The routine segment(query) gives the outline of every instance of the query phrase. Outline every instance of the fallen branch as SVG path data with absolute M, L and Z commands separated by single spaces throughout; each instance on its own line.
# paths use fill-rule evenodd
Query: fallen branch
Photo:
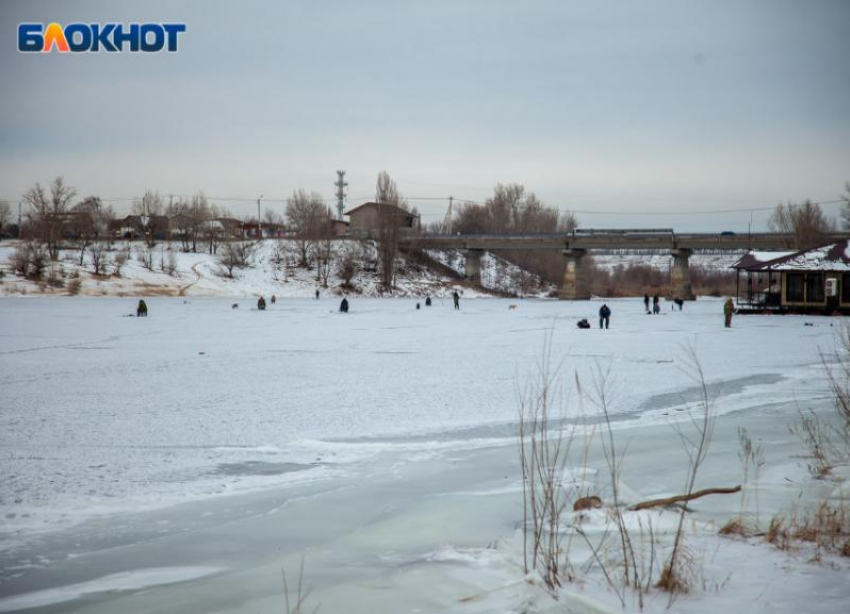
M 637 511 L 654 507 L 670 505 L 682 501 L 688 501 L 712 494 L 733 494 L 741 491 L 741 485 L 733 487 L 704 489 L 687 495 L 679 495 L 671 497 L 649 500 L 638 503 L 628 508 L 631 511 Z

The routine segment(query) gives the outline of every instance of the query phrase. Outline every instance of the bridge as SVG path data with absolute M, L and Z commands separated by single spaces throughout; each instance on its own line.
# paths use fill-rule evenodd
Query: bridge
M 466 258 L 466 278 L 473 282 L 480 282 L 480 259 L 485 251 L 502 250 L 559 250 L 565 258 L 565 269 L 562 287 L 559 293 L 560 299 L 579 300 L 590 298 L 589 281 L 585 267 L 581 267 L 582 259 L 590 249 L 641 249 L 668 250 L 673 259 L 671 274 L 671 297 L 695 300 L 690 281 L 689 258 L 695 250 L 711 249 L 718 250 L 774 250 L 787 249 L 794 239 L 793 235 L 782 233 L 676 233 L 671 229 L 577 229 L 569 233 L 547 234 L 502 234 L 412 235 L 401 238 L 400 246 L 433 249 L 458 249 L 464 251 Z M 829 242 L 848 239 L 847 233 L 833 233 L 827 237 Z

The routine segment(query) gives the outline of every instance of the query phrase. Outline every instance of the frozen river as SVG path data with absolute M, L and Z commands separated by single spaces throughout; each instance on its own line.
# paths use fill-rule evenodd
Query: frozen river
M 376 611 L 373 593 L 386 580 L 385 611 L 410 611 L 403 605 L 444 603 L 421 587 L 440 577 L 439 566 L 425 566 L 419 578 L 386 574 L 447 545 L 475 548 L 514 531 L 521 514 L 515 447 L 516 389 L 533 369 L 549 332 L 566 381 L 590 382 L 595 367 L 611 368 L 618 430 L 643 434 L 631 454 L 677 445 L 668 424 L 692 397 L 694 384 L 682 369 L 685 344 L 693 343 L 718 400 L 719 430 L 733 443 L 737 415 L 787 441 L 772 414 L 792 415 L 798 406 L 823 402 L 824 384 L 819 351 L 833 349 L 832 318 L 738 316 L 731 331 L 722 329 L 722 302 L 709 299 L 687 304 L 684 311 L 647 317 L 639 300 L 612 300 L 611 330 L 577 330 L 575 322 L 585 316 L 593 323 L 601 302 L 462 300 L 460 312 L 442 300 L 416 311 L 414 300 L 353 299 L 351 314 L 336 313 L 337 301 L 286 299 L 259 313 L 248 300 L 232 310 L 232 299 L 148 299 L 149 318 L 128 317 L 135 305 L 129 299 L 17 298 L 0 300 L 0 612 L 33 606 L 45 611 L 82 611 L 281 612 L 279 573 L 305 553 L 327 611 Z M 631 483 L 637 491 L 655 494 L 664 473 L 646 460 L 644 478 Z M 573 399 L 569 417 L 594 416 L 593 405 Z M 717 467 L 736 463 L 731 442 Z

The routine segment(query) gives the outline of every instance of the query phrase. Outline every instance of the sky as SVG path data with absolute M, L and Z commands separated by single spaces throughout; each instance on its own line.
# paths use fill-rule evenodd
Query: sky
M 386 169 L 427 223 L 444 219 L 450 197 L 483 202 L 497 183 L 521 183 L 547 204 L 576 214 L 582 226 L 598 228 L 673 228 L 680 231 L 763 230 L 771 208 L 780 202 L 820 201 L 828 215 L 837 214 L 850 170 L 850 1 L 725 0 L 616 2 L 377 1 L 233 2 L 31 2 L 0 2 L 0 197 L 15 205 L 27 188 L 61 174 L 81 195 L 99 195 L 122 214 L 145 189 L 176 197 L 201 191 L 239 216 L 256 215 L 256 199 L 281 214 L 293 189 L 317 191 L 334 204 L 336 169 L 346 169 L 348 209 L 373 197 L 377 173 Z M 18 53 L 17 24 L 19 22 L 185 22 L 177 53 Z

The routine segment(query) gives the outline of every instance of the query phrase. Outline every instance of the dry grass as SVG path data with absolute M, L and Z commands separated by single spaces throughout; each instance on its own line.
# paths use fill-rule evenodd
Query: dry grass
M 719 535 L 747 537 L 751 535 L 752 531 L 746 525 L 740 517 L 734 518 L 727 522 L 719 531 Z
M 70 296 L 74 296 L 78 295 L 81 289 L 82 285 L 81 279 L 77 276 L 69 281 L 66 285 L 66 290 Z
M 775 515 L 771 521 L 766 540 L 780 550 L 792 550 L 795 546 L 805 543 L 814 544 L 815 550 L 814 560 L 820 560 L 823 552 L 845 556 L 850 556 L 850 508 L 844 500 L 835 505 L 827 501 L 821 501 L 814 510 L 800 512 L 795 509 L 788 513 Z

